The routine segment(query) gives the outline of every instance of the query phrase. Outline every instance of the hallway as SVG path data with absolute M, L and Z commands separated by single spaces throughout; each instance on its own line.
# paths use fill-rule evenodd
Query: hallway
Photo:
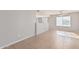
M 15 49 L 13 48 L 18 49 L 27 49 L 25 48 L 30 49 L 65 49 L 63 48 L 68 49 L 78 49 L 79 47 L 79 33 L 68 32 L 64 31 L 58 31 L 55 30 L 51 31 L 45 32 L 41 34 L 37 37 L 36 38 L 34 37 L 29 38 L 24 40 L 20 42 L 15 44 L 5 48 L 8 49 L 6 48 L 10 49 Z

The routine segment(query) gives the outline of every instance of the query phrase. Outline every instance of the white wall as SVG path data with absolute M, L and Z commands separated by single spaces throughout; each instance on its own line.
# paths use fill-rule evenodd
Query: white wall
M 5 11 L 0 11 L 0 47 L 4 46 L 12 42 L 14 42 L 18 40 L 30 37 L 36 34 L 34 34 L 35 30 L 34 27 L 35 15 L 35 11 L 31 11 L 33 10 L 29 11 L 30 10 L 25 11 L 12 11 L 8 10 L 10 11 L 6 10 L 8 11 L 4 10 Z
M 48 18 L 46 17 L 42 17 L 42 23 L 39 23 L 37 19 L 37 34 L 40 34 L 44 32 L 48 31 L 49 27 L 48 26 Z
M 50 30 L 52 29 L 56 29 L 63 30 L 72 31 L 79 32 L 79 13 L 70 13 L 72 14 L 67 14 L 65 15 L 71 16 L 71 22 L 72 26 L 70 27 L 56 27 L 56 17 L 58 16 L 54 15 L 56 16 L 50 16 L 49 20 L 49 24 Z

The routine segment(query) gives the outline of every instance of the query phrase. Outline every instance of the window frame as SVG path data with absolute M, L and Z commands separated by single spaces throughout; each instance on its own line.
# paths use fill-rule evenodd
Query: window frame
M 71 27 L 72 25 L 72 23 L 71 16 L 67 15 L 63 16 L 56 16 L 56 22 L 55 22 L 57 27 Z M 57 17 L 62 17 L 62 21 L 63 19 L 63 17 L 69 17 L 70 22 L 69 23 L 70 25 L 69 26 L 65 25 L 64 26 L 61 21 L 61 24 L 63 25 L 57 25 Z

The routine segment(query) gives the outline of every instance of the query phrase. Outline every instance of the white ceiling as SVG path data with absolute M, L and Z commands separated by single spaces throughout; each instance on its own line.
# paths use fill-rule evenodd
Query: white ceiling
M 39 10 L 36 15 L 41 16 L 47 16 L 54 15 L 61 14 L 61 11 L 64 15 L 66 13 L 79 12 L 79 10 Z

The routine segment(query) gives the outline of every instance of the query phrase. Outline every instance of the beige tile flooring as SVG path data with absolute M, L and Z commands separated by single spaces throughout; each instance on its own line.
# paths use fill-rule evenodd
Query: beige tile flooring
M 24 40 L 15 44 L 5 48 L 6 49 L 78 49 L 79 47 L 79 33 L 68 32 L 64 31 L 60 31 L 52 30 L 53 31 L 49 31 L 41 34 L 36 37 L 32 37 Z

